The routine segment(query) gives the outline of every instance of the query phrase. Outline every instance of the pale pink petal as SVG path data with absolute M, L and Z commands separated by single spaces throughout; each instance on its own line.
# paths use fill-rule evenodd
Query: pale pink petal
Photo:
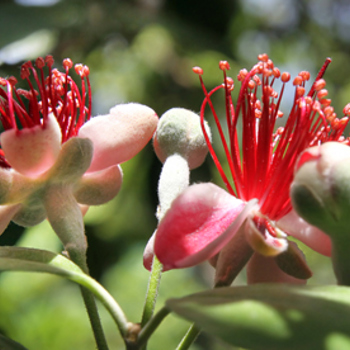
M 156 232 L 157 231 L 155 231 L 150 238 L 147 243 L 143 254 L 143 264 L 146 269 L 150 271 L 151 271 L 153 261 L 154 253 L 154 243 Z
M 54 116 L 50 116 L 45 127 L 37 126 L 30 128 L 26 128 L 19 130 L 12 129 L 5 131 L 1 134 L 1 145 L 5 155 L 6 159 L 12 167 L 20 173 L 29 177 L 36 177 L 50 168 L 54 163 L 61 149 L 61 131 L 58 122 Z
M 191 186 L 175 199 L 171 207 L 159 224 L 156 235 L 154 249 L 157 257 L 163 265 L 165 270 L 173 268 L 180 268 L 192 266 L 208 259 L 220 251 L 225 244 L 231 239 L 255 206 L 256 199 L 250 205 L 232 196 L 218 186 L 209 183 L 207 184 L 200 184 Z
M 90 172 L 100 170 L 123 162 L 130 159 L 134 156 L 148 143 L 157 127 L 158 117 L 152 109 L 144 105 L 133 103 L 118 105 L 110 110 L 110 114 L 93 118 L 79 129 L 79 137 L 88 138 L 94 143 L 94 156 L 89 170 Z
M 85 216 L 90 207 L 90 206 L 82 204 L 78 204 L 80 209 L 83 216 Z
M 298 213 L 293 210 L 290 212 L 276 223 L 278 227 L 290 235 L 296 238 L 308 246 L 312 249 L 319 253 L 327 256 L 331 256 L 332 245 L 329 236 L 322 231 L 315 227 L 309 224 L 296 214 Z
M 106 169 L 96 172 L 85 174 L 80 180 L 77 187 L 74 191 L 74 195 L 77 200 L 79 204 L 95 205 L 99 205 L 107 202 L 114 198 L 118 193 L 122 183 L 122 172 L 120 166 L 116 165 Z
M 299 279 L 289 275 L 282 271 L 277 264 L 275 258 L 271 257 L 264 257 L 258 253 L 254 253 L 247 266 L 247 280 L 248 284 L 265 283 L 277 283 L 302 284 L 306 284 L 307 279 Z

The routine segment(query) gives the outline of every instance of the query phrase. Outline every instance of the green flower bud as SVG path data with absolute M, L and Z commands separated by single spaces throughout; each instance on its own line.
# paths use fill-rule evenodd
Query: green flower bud
M 344 144 L 333 142 L 329 142 L 322 145 L 308 149 L 302 154 L 297 163 L 297 171 L 291 189 L 291 195 L 293 206 L 300 216 L 312 225 L 318 227 L 330 236 L 332 243 L 332 258 L 333 268 L 339 284 L 344 285 L 350 285 L 350 147 Z
M 342 234 L 348 234 L 350 230 L 350 146 L 336 142 L 327 142 L 327 143 L 307 149 L 300 157 L 297 163 L 297 169 L 293 183 L 291 187 L 291 197 L 293 206 L 300 216 L 311 224 L 319 228 L 331 236 L 338 236 Z
M 181 108 L 172 108 L 163 114 L 160 119 L 156 132 L 153 139 L 153 146 L 158 157 L 163 164 L 170 155 L 178 154 L 187 160 L 190 170 L 199 167 L 204 161 L 208 151 L 207 145 L 200 123 L 200 119 L 198 115 L 191 111 Z M 209 127 L 205 123 L 206 132 L 211 138 L 211 136 Z

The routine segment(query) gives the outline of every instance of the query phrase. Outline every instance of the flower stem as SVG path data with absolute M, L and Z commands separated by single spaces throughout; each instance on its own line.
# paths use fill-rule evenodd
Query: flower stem
M 153 314 L 158 294 L 158 291 L 160 283 L 162 270 L 162 265 L 159 261 L 156 256 L 154 256 L 152 266 L 151 273 L 149 279 L 148 287 L 143 312 L 141 323 L 141 327 L 144 327 L 151 318 Z
M 196 339 L 199 334 L 200 330 L 193 324 L 189 329 L 177 347 L 176 350 L 187 350 L 193 343 Z
M 89 272 L 86 260 L 87 243 L 84 231 L 83 217 L 80 209 L 70 187 L 66 185 L 58 183 L 57 185 L 49 187 L 46 191 L 44 198 L 45 208 L 47 213 L 47 217 L 53 229 L 60 239 L 64 246 L 71 260 L 81 268 L 89 276 Z M 97 346 L 99 350 L 108 350 L 108 346 L 104 334 L 99 316 L 97 307 L 94 296 L 90 291 L 82 287 L 81 290 L 92 328 Z
M 103 304 L 109 312 L 116 324 L 122 337 L 125 339 L 127 338 L 129 328 L 129 324 L 123 311 L 119 305 L 115 300 L 99 283 L 89 276 L 85 274 L 77 274 L 70 278 L 71 280 L 83 285 L 85 290 L 91 291 L 91 295 L 95 295 Z
M 142 329 L 139 334 L 137 342 L 139 346 L 139 347 L 144 345 L 145 344 L 156 329 L 163 320 L 170 312 L 166 307 L 163 307 L 152 317 Z
M 84 287 L 80 287 L 85 306 L 89 317 L 90 322 L 94 335 L 96 343 L 98 350 L 109 350 L 106 340 L 102 327 L 94 295 L 90 290 Z M 76 263 L 88 276 L 89 274 L 88 268 L 86 262 L 86 257 L 77 256 L 81 254 L 76 254 L 76 250 L 75 252 L 68 252 L 72 261 Z

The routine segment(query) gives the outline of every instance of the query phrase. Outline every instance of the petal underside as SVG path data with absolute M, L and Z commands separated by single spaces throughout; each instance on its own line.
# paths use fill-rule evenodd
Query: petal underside
M 218 186 L 209 183 L 207 184 L 200 184 L 191 186 L 187 189 L 173 202 L 171 207 L 160 223 L 156 234 L 154 247 L 155 253 L 160 261 L 163 265 L 165 270 L 173 268 L 181 268 L 195 265 L 210 258 L 218 252 L 230 240 L 240 227 L 255 205 L 255 199 L 250 205 L 232 196 Z
M 96 172 L 86 174 L 79 180 L 78 185 L 74 192 L 74 195 L 78 203 L 82 204 L 91 205 L 98 205 L 103 204 L 111 200 L 116 196 L 119 191 L 121 187 L 123 175 L 120 166 L 116 165 L 106 169 Z
M 88 138 L 94 143 L 94 156 L 89 171 L 96 171 L 127 161 L 137 154 L 150 140 L 157 126 L 158 121 L 158 117 L 152 109 L 146 106 L 135 103 L 118 105 L 110 110 L 110 114 L 96 117 L 87 122 L 79 131 L 78 137 Z
M 329 236 L 319 229 L 309 224 L 300 217 L 299 218 L 298 214 L 293 210 L 290 212 L 276 223 L 279 228 L 280 228 L 288 234 L 294 237 L 302 242 L 317 252 L 326 256 L 331 256 L 332 246 L 331 240 Z

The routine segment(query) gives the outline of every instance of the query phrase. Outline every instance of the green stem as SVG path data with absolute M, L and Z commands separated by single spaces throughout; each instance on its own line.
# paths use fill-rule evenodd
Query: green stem
M 118 328 L 121 335 L 124 339 L 128 336 L 128 326 L 129 324 L 123 311 L 119 305 L 115 300 L 99 283 L 89 276 L 84 274 L 75 274 L 71 276 L 70 275 L 69 279 L 81 285 L 94 294 L 102 303 L 106 308 L 114 320 Z
M 47 187 L 44 197 L 44 202 L 48 220 L 63 244 L 71 260 L 75 263 L 88 275 L 89 273 L 86 260 L 87 243 L 84 231 L 84 226 L 82 213 L 76 200 L 72 193 L 72 188 L 61 181 L 57 181 L 57 183 Z M 94 296 L 87 290 L 82 289 L 82 294 L 94 335 L 97 346 L 99 350 L 108 350 L 108 346 L 104 334 L 99 316 L 97 307 Z M 88 156 L 92 151 L 89 153 L 88 149 L 92 147 L 89 142 L 81 141 L 77 141 L 78 143 L 70 155 L 70 158 L 66 158 L 64 163 L 62 163 L 57 171 L 62 177 L 66 166 L 71 163 L 66 159 L 72 159 L 72 156 L 77 155 L 79 158 L 81 152 L 85 151 L 84 155 Z M 74 141 L 68 141 L 65 145 L 74 145 Z
M 142 329 L 139 334 L 137 342 L 138 346 L 141 347 L 147 342 L 149 338 L 157 328 L 159 325 L 163 320 L 170 312 L 166 307 L 163 307 L 152 317 Z
M 144 327 L 151 318 L 153 314 L 158 294 L 158 291 L 160 283 L 162 271 L 162 265 L 159 261 L 155 255 L 153 260 L 151 273 L 149 279 L 148 287 L 143 312 L 141 323 L 141 327 Z
M 88 289 L 81 287 L 81 291 L 84 302 L 89 318 L 90 322 L 94 335 L 97 346 L 99 350 L 109 350 L 107 343 L 102 326 L 95 299 L 93 293 Z M 85 254 L 75 251 L 77 250 L 73 250 L 68 252 L 72 261 L 76 263 L 88 276 L 89 272 L 86 262 L 86 258 Z
M 196 339 L 200 331 L 199 329 L 194 326 L 196 325 L 192 325 L 187 332 L 181 341 L 176 349 L 177 350 L 187 350 L 193 343 Z

